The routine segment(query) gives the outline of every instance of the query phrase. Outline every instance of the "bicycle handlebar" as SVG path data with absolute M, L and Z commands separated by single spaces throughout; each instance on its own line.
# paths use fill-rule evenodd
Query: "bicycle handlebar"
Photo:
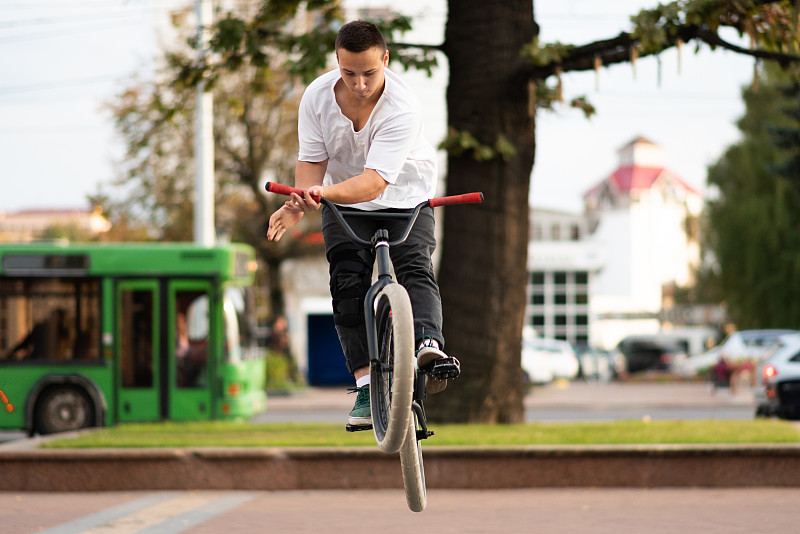
M 428 206 L 432 208 L 442 206 L 476 203 L 481 203 L 484 199 L 482 191 L 466 194 L 435 198 L 424 201 L 417 205 L 410 214 L 382 214 L 383 217 L 392 218 L 407 218 L 408 222 L 400 238 L 389 243 L 391 247 L 405 242 L 422 208 Z M 345 220 L 343 215 L 335 205 L 326 198 L 321 197 L 315 200 L 322 203 L 330 208 L 332 213 L 340 225 L 351 240 L 359 245 L 369 247 L 372 243 L 356 235 L 350 226 Z M 303 197 L 303 190 L 277 183 L 267 182 L 264 188 L 269 192 L 290 196 L 293 192 Z M 368 216 L 373 212 L 348 212 L 347 215 L 357 215 Z
M 482 192 L 475 192 L 465 194 L 434 198 L 426 201 L 429 206 L 433 208 L 443 206 L 476 203 L 481 203 L 484 198 Z M 269 192 L 289 196 L 293 193 L 303 196 L 303 190 L 294 187 L 272 182 L 266 182 L 265 189 Z

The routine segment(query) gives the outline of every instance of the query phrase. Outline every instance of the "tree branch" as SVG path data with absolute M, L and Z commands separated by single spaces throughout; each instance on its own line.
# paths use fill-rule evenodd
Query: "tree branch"
M 582 71 L 595 69 L 598 61 L 604 66 L 632 61 L 632 51 L 637 42 L 630 33 L 623 32 L 613 38 L 594 42 L 568 49 L 562 58 L 542 66 L 532 66 L 528 74 L 530 79 L 544 79 L 559 71 L 563 72 L 574 71 Z M 737 53 L 760 59 L 776 61 L 783 66 L 793 63 L 800 63 L 800 56 L 777 52 L 772 52 L 759 49 L 749 49 L 727 42 L 707 26 L 684 26 L 676 29 L 675 37 L 673 41 L 657 50 L 647 51 L 637 51 L 638 58 L 656 55 L 675 46 L 678 41 L 686 42 L 695 39 L 714 47 L 718 46 Z
M 391 42 L 387 42 L 387 47 L 392 48 L 402 49 L 415 48 L 420 49 L 426 51 L 441 52 L 445 51 L 442 45 L 419 44 L 417 43 Z
M 697 38 L 712 46 L 717 46 L 740 54 L 747 55 L 760 59 L 776 61 L 783 67 L 791 63 L 795 63 L 800 62 L 800 56 L 789 54 L 773 52 L 757 49 L 747 49 L 723 40 L 718 34 L 707 28 L 698 28 Z

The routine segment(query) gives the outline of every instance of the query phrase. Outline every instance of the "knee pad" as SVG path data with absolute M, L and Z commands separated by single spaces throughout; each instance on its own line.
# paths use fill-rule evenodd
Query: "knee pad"
M 371 284 L 372 272 L 372 262 L 368 260 L 369 253 L 357 247 L 348 245 L 343 245 L 333 249 L 329 254 L 330 270 L 330 290 L 333 302 L 333 315 L 335 324 L 341 326 L 356 326 L 364 324 L 364 298 Z

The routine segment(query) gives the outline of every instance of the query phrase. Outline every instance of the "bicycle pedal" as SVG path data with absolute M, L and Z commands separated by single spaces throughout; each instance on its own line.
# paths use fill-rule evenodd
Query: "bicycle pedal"
M 346 423 L 346 431 L 349 432 L 355 432 L 359 431 L 372 430 L 373 426 L 371 424 L 365 425 L 352 425 L 348 423 L 347 425 Z
M 445 358 L 439 358 L 434 361 L 433 366 L 430 371 L 430 376 L 436 380 L 456 379 L 460 374 L 460 361 L 454 357 L 447 357 Z
M 434 431 L 424 430 L 420 429 L 416 429 L 416 437 L 417 441 L 423 440 L 428 438 L 434 435 Z

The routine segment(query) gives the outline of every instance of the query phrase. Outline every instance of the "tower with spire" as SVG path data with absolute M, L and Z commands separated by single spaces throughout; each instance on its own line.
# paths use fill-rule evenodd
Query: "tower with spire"
M 701 193 L 665 167 L 664 149 L 640 135 L 618 150 L 619 164 L 616 169 L 584 194 L 585 213 L 588 218 L 592 237 L 605 251 L 606 264 L 594 279 L 592 306 L 594 339 L 600 342 L 618 338 L 638 322 L 657 326 L 657 316 L 664 304 L 665 289 L 673 285 L 685 286 L 691 282 L 693 270 L 699 263 L 698 220 L 703 204 Z M 647 330 L 647 324 L 640 324 L 642 330 Z

